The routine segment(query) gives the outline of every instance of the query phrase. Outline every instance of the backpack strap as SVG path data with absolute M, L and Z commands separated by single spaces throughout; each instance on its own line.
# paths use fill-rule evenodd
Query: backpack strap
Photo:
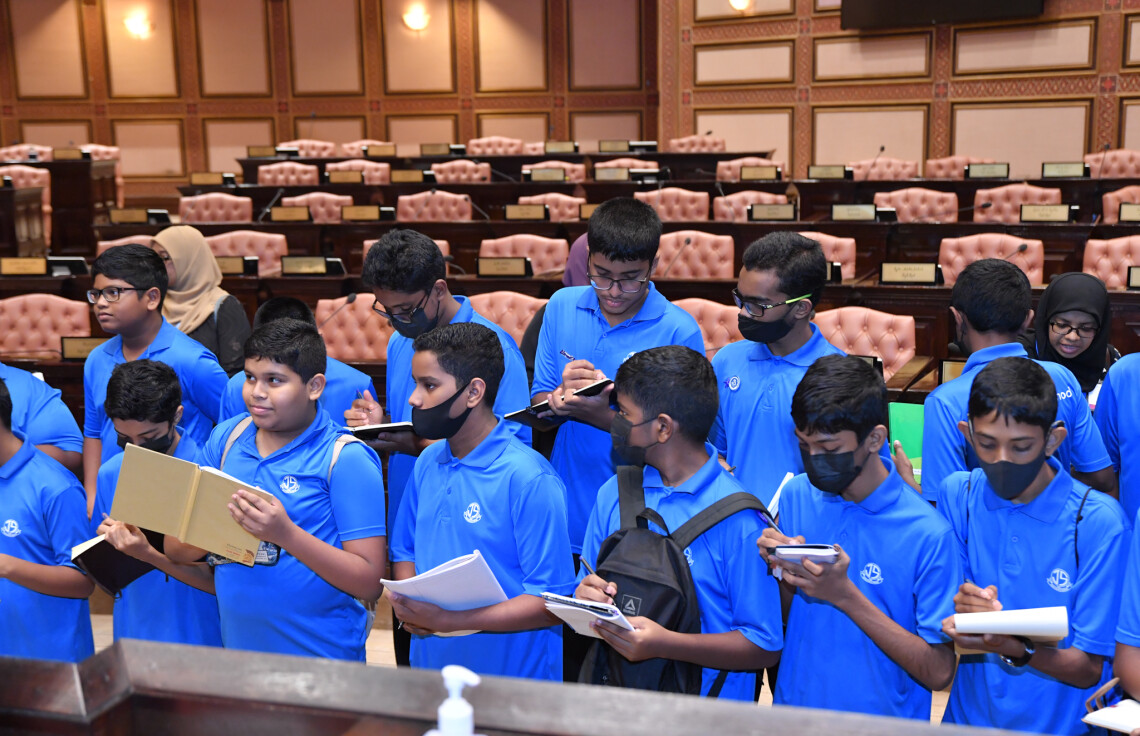
M 219 469 L 224 469 L 225 462 L 229 452 L 236 441 L 241 435 L 250 425 L 253 421 L 252 416 L 248 416 L 236 424 L 227 438 L 219 465 Z
M 351 434 L 340 434 L 335 440 L 331 459 L 326 480 L 327 484 L 331 484 L 331 478 L 333 470 L 339 458 L 341 452 L 347 444 L 363 441 Z
M 748 492 L 738 492 L 721 499 L 699 512 L 670 535 L 680 548 L 684 549 L 704 533 L 720 522 L 740 511 L 751 509 L 767 514 L 767 508 L 758 498 Z
M 1080 560 L 1078 542 L 1079 524 L 1083 517 L 1083 509 L 1090 493 L 1092 492 L 1092 488 L 1087 488 L 1079 507 L 1077 513 L 1074 526 L 1074 539 L 1075 571 L 1079 571 Z
M 637 518 L 639 513 L 645 510 L 645 501 L 643 481 L 643 468 L 638 466 L 620 465 L 617 470 L 620 522 L 620 529 L 629 529 L 638 526 Z
M 720 670 L 717 675 L 706 697 L 711 698 L 717 698 L 719 695 L 727 679 L 728 674 L 728 670 Z
M 637 526 L 644 529 L 649 527 L 647 522 L 652 522 L 656 524 L 664 531 L 666 536 L 671 536 L 668 526 L 658 512 L 654 509 L 646 507 L 640 512 L 636 516 L 635 522 Z

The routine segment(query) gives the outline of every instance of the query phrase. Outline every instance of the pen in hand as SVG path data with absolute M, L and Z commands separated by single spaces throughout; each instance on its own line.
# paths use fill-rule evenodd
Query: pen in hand
M 564 349 L 560 349 L 559 354 L 571 361 L 575 360 L 574 356 L 570 354 Z
M 580 557 L 579 560 L 582 566 L 586 569 L 589 574 L 597 576 L 597 574 L 585 557 Z

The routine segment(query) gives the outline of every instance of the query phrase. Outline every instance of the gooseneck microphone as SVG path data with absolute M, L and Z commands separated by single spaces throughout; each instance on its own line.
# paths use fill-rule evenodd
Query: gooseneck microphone
M 1016 254 L 1022 253 L 1028 250 L 1028 244 L 1023 242 L 1012 252 L 1000 260 L 1007 261 L 1013 258 Z
M 873 159 L 864 176 L 860 181 L 867 181 L 870 177 L 873 171 L 874 166 L 885 151 L 885 144 L 882 144 Z
M 271 200 L 262 210 L 257 218 L 257 222 L 261 223 L 268 214 L 285 193 L 285 188 L 282 187 L 277 190 L 274 196 Z
M 483 219 L 489 222 L 491 219 L 488 213 L 482 208 L 473 201 L 469 195 L 464 195 L 467 200 L 472 207 L 477 212 L 482 215 Z
M 330 315 L 320 322 L 318 326 L 318 330 L 322 329 L 327 324 L 339 313 L 350 305 L 353 304 L 358 295 L 355 291 L 346 296 L 345 302 L 334 310 Z
M 955 210 L 946 210 L 937 214 L 926 217 L 913 220 L 911 224 L 934 223 L 941 223 L 940 217 L 955 212 L 959 214 L 970 212 L 976 210 L 983 210 L 991 208 L 993 204 L 992 200 L 981 204 L 958 208 Z
M 667 277 L 672 268 L 680 259 L 685 250 L 693 243 L 693 237 L 686 237 L 682 245 L 668 266 L 662 274 L 661 278 Z

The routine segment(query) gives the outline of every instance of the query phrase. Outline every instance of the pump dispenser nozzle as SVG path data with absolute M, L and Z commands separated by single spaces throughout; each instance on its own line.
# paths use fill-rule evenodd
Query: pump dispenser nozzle
M 441 671 L 449 697 L 438 708 L 438 721 L 437 730 L 433 733 L 442 736 L 473 736 L 473 708 L 462 696 L 463 686 L 478 686 L 481 680 L 478 675 L 466 668 L 458 665 L 447 665 Z

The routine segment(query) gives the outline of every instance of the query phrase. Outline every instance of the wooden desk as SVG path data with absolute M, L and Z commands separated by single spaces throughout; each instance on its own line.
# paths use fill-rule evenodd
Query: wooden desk
M 0 187 L 0 255 L 13 257 L 20 256 L 41 256 L 46 254 L 47 250 L 44 238 L 42 208 L 42 189 L 38 187 L 24 188 Z
M 76 160 L 72 161 L 23 161 L 23 165 L 46 169 L 51 172 L 52 236 L 52 253 L 58 255 L 72 255 L 94 258 L 96 248 L 92 225 L 107 223 L 109 210 L 116 206 L 115 161 Z

